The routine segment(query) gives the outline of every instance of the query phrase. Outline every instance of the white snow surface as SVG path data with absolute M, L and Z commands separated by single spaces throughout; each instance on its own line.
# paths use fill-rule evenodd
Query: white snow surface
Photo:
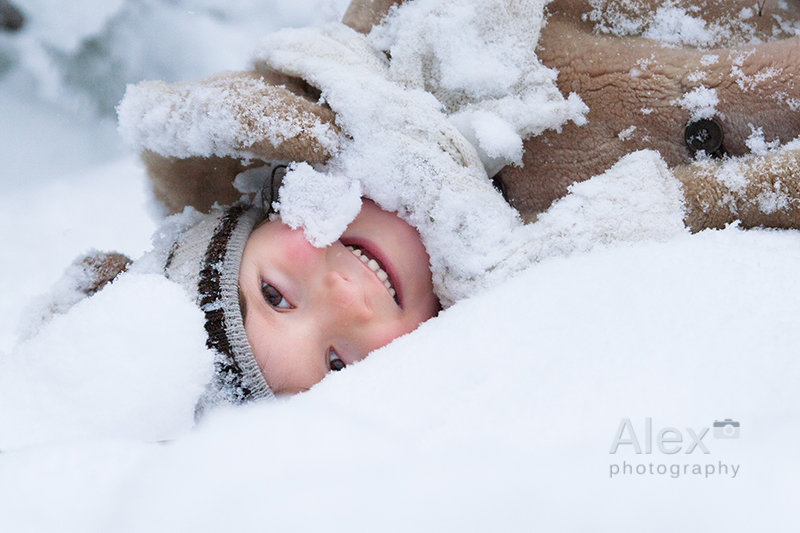
M 29 75 L 31 65 L 24 60 L 0 80 L 0 134 L 5 192 L 0 198 L 4 252 L 0 262 L 3 320 L 0 332 L 0 530 L 18 532 L 301 530 L 439 531 L 626 530 L 672 531 L 688 527 L 713 531 L 798 530 L 796 499 L 800 405 L 797 318 L 800 314 L 800 235 L 794 231 L 724 229 L 689 235 L 682 228 L 676 187 L 648 151 L 631 155 L 603 175 L 575 187 L 528 231 L 540 235 L 535 262 L 517 277 L 457 303 L 418 329 L 301 395 L 274 402 L 212 411 L 192 429 L 192 407 L 210 370 L 200 313 L 177 287 L 162 278 L 131 272 L 21 342 L 15 331 L 32 296 L 46 291 L 75 256 L 90 248 L 116 249 L 138 258 L 146 249 L 156 221 L 141 167 L 111 137 L 109 124 L 76 107 L 67 85 L 55 81 L 61 99 L 36 97 L 45 82 Z M 228 13 L 230 25 L 205 61 L 211 70 L 239 52 L 234 25 L 264 8 L 240 0 Z M 272 27 L 313 19 L 314 14 L 275 3 Z M 635 428 L 643 453 L 626 443 L 609 453 L 623 418 Z M 739 438 L 715 438 L 712 423 L 729 417 L 741 423 Z M 661 429 L 673 427 L 666 450 L 681 445 L 680 454 L 663 453 L 656 444 Z M 172 41 L 201 39 L 201 30 L 185 25 Z M 652 420 L 652 452 L 645 453 L 647 419 Z M 38 3 L 49 19 L 57 21 L 56 6 Z M 94 12 L 98 20 L 116 3 Z M 633 473 L 611 475 L 628 464 Z M 686 453 L 695 438 L 704 444 Z
M 540 528 L 603 531 L 629 530 L 646 521 L 651 531 L 670 531 L 688 521 L 700 528 L 748 531 L 760 525 L 790 530 L 797 526 L 794 497 L 797 429 L 798 328 L 800 285 L 795 274 L 800 254 L 800 239 L 794 232 L 743 231 L 734 228 L 542 262 L 505 286 L 461 303 L 347 371 L 332 376 L 308 393 L 287 400 L 213 412 L 196 430 L 165 445 L 122 438 L 62 442 L 0 454 L 0 524 L 8 531 L 212 531 L 264 526 L 285 530 L 528 530 Z M 716 420 L 733 417 L 742 424 L 740 439 L 703 438 L 709 452 L 635 454 L 630 445 L 608 454 L 622 418 L 630 418 L 644 446 L 645 419 L 651 417 L 654 431 L 675 426 L 690 444 L 687 427 L 698 433 Z M 738 474 L 610 476 L 611 467 L 625 463 L 642 464 L 738 466 Z
M 35 335 L 0 360 L 0 450 L 7 452 L 37 444 L 85 438 L 120 437 L 148 442 L 174 438 L 192 427 L 197 399 L 213 375 L 213 356 L 198 333 L 203 328 L 204 315 L 179 286 L 158 275 L 126 274 L 94 296 L 77 303 L 69 312 L 56 316 Z

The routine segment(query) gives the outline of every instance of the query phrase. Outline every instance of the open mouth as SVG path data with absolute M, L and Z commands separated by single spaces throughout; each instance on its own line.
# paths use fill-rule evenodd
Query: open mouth
M 359 245 L 349 244 L 345 247 L 372 271 L 380 282 L 385 286 L 388 292 L 398 305 L 400 305 L 400 299 L 389 271 L 375 255 L 366 248 Z

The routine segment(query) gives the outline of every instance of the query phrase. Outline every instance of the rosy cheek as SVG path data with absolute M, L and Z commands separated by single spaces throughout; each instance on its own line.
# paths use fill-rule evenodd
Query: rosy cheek
M 282 245 L 283 257 L 290 262 L 301 265 L 310 262 L 313 258 L 321 253 L 321 249 L 313 247 L 306 239 L 302 230 L 298 229 L 296 230 L 289 230 L 282 235 L 283 247 Z

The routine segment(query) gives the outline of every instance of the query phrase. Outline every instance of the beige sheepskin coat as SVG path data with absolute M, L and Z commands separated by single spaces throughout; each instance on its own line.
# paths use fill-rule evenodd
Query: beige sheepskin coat
M 800 62 L 800 40 L 785 30 L 800 19 L 800 2 L 766 2 L 760 14 L 752 14 L 753 25 L 737 25 L 743 10 L 753 9 L 753 1 L 678 0 L 671 5 L 688 8 L 704 18 L 710 27 L 724 27 L 713 40 L 667 43 L 645 38 L 657 29 L 657 21 L 647 19 L 662 4 L 654 0 L 553 0 L 547 7 L 547 18 L 535 51 L 544 65 L 558 71 L 557 86 L 563 94 L 577 93 L 588 107 L 585 124 L 568 123 L 556 131 L 549 130 L 525 140 L 522 165 L 505 165 L 494 178 L 504 184 L 509 203 L 530 223 L 559 198 L 565 196 L 570 185 L 602 173 L 629 152 L 645 148 L 659 152 L 683 186 L 686 208 L 684 224 L 694 231 L 740 221 L 743 226 L 800 227 L 800 150 L 792 145 L 774 151 L 764 147 L 787 143 L 800 135 L 800 87 L 796 83 Z M 335 113 L 319 100 L 319 91 L 301 79 L 265 67 L 248 72 L 228 73 L 199 82 L 149 85 L 173 99 L 190 100 L 198 93 L 215 87 L 239 93 L 250 104 L 233 110 L 243 132 L 265 117 L 289 117 L 302 127 L 279 139 L 254 136 L 233 152 L 247 154 L 247 158 L 209 154 L 172 156 L 168 150 L 148 149 L 142 154 L 156 195 L 172 213 L 190 205 L 205 211 L 214 203 L 231 203 L 241 195 L 232 185 L 234 177 L 244 169 L 263 165 L 265 161 L 290 160 L 323 163 L 335 149 L 339 132 Z M 697 121 L 698 111 L 685 95 L 713 88 L 718 103 L 702 117 L 712 119 L 722 139 L 712 157 L 697 157 L 685 140 L 687 128 Z M 353 0 L 342 22 L 363 34 L 380 22 L 397 0 Z M 638 21 L 623 32 L 610 23 L 619 19 Z M 726 179 L 733 171 L 745 177 L 745 182 Z M 327 142 L 320 142 L 320 127 L 326 128 Z

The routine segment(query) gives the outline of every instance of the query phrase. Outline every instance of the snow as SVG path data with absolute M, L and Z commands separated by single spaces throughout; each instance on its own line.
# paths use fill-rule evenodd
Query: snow
M 321 175 L 305 162 L 290 166 L 280 193 L 280 199 L 276 206 L 280 214 L 281 220 L 292 228 L 304 228 L 308 241 L 316 246 L 324 247 L 337 240 L 361 210 L 362 191 L 359 183 L 344 175 Z M 321 197 L 337 200 L 330 202 L 320 202 L 316 200 Z
M 695 121 L 706 118 L 709 119 L 714 117 L 719 100 L 716 89 L 699 86 L 684 94 L 675 103 L 679 105 L 690 112 L 690 121 Z
M 108 121 L 75 104 L 75 88 L 65 78 L 36 76 L 25 54 L 17 68 L 0 79 L 3 196 L 0 201 L 5 252 L 0 263 L 3 317 L 0 339 L 0 531 L 114 531 L 325 530 L 430 531 L 631 530 L 671 531 L 687 525 L 714 530 L 797 529 L 796 488 L 800 364 L 796 355 L 798 342 L 800 236 L 794 231 L 724 229 L 689 235 L 681 225 L 680 191 L 651 152 L 633 153 L 602 175 L 576 186 L 529 230 L 533 244 L 521 275 L 456 303 L 433 320 L 303 394 L 274 402 L 211 411 L 193 428 L 193 402 L 211 370 L 200 313 L 178 288 L 161 278 L 133 271 L 23 341 L 14 328 L 25 319 L 31 297 L 47 291 L 76 256 L 91 248 L 115 249 L 137 258 L 147 249 L 157 220 L 139 163 L 120 146 Z M 92 3 L 97 21 L 69 31 L 105 34 L 118 7 L 149 6 L 151 17 L 171 17 L 188 6 L 218 25 L 221 38 L 205 49 L 205 74 L 229 68 L 228 59 L 242 57 L 236 23 L 252 30 L 264 3 L 239 1 L 226 8 L 228 19 L 211 17 L 212 2 Z M 740 439 L 719 439 L 710 430 L 702 440 L 709 452 L 635 454 L 629 445 L 608 453 L 622 420 L 629 419 L 643 442 L 647 417 L 652 419 L 654 441 L 662 427 L 677 428 L 685 442 L 727 417 L 742 422 Z M 317 13 L 275 2 L 268 29 L 315 19 Z M 182 25 L 171 41 L 199 42 L 205 26 Z M 701 465 L 703 474 L 657 474 L 661 465 Z M 145 63 L 164 80 L 182 64 L 179 51 L 171 67 Z M 489 121 L 486 132 L 502 133 L 500 151 L 512 149 L 510 132 Z M 632 465 L 632 474 L 612 475 L 614 466 Z M 656 473 L 635 474 L 637 466 L 652 463 Z M 720 464 L 739 466 L 736 475 L 720 472 Z M 754 125 L 753 146 L 767 144 Z M 113 30 L 134 36 L 130 21 Z M 194 78 L 194 61 L 178 77 Z M 337 196 L 353 195 L 345 182 Z
M 745 2 L 733 2 L 723 3 L 704 0 L 685 1 L 677 0 L 589 0 L 588 4 L 592 9 L 583 15 L 583 19 L 591 23 L 595 32 L 620 36 L 638 35 L 670 45 L 684 45 L 703 48 L 722 47 L 733 47 L 799 35 L 797 21 L 785 19 L 791 17 L 789 4 L 782 2 L 771 3 L 758 16 L 756 10 L 762 2 L 754 2 L 737 10 L 735 5 L 741 5 Z M 706 16 L 713 12 L 713 17 Z
M 562 97 L 555 84 L 556 72 L 540 64 L 533 47 L 519 44 L 538 42 L 545 0 L 529 0 L 518 2 L 420 0 L 403 4 L 369 34 L 371 42 L 391 55 L 390 78 L 411 87 L 424 88 L 436 96 L 459 129 L 475 145 L 490 176 L 509 163 L 521 164 L 521 138 L 550 129 L 556 129 L 568 121 L 583 125 L 588 110 L 575 93 Z M 499 131 L 502 141 L 493 138 Z
M 204 315 L 179 286 L 158 275 L 131 275 L 125 275 L 93 297 L 77 303 L 68 313 L 57 315 L 34 336 L 20 345 L 0 362 L 0 449 L 4 452 L 50 442 L 60 442 L 89 437 L 96 438 L 118 437 L 147 442 L 171 439 L 189 430 L 193 426 L 195 403 L 213 374 L 213 356 L 197 332 L 203 329 Z
M 780 144 L 779 140 L 766 141 L 762 127 L 757 128 L 750 124 L 751 130 L 751 134 L 745 141 L 746 145 L 750 151 L 755 154 L 766 154 L 771 150 L 776 149 Z
M 642 35 L 646 38 L 667 42 L 681 43 L 697 46 L 708 46 L 714 43 L 714 32 L 709 29 L 705 21 L 700 17 L 692 16 L 683 9 L 675 7 L 662 6 L 657 9 L 652 21 Z
M 281 104 L 282 99 L 258 97 L 269 89 L 267 83 L 260 78 L 238 79 L 233 88 L 226 77 L 202 86 L 190 82 L 172 89 L 162 82 L 151 82 L 128 88 L 118 110 L 121 136 L 130 147 L 138 151 L 146 149 L 179 157 L 216 155 L 223 156 L 246 156 L 247 148 L 266 137 L 274 147 L 300 134 L 307 125 L 316 130 L 316 141 L 330 149 L 335 147 L 337 140 L 330 126 L 321 122 L 317 117 L 306 114 L 296 119 L 276 115 L 274 109 Z M 245 109 L 250 120 L 245 124 L 237 120 Z M 172 124 L 173 128 L 164 128 L 165 123 Z
M 800 239 L 792 232 L 729 229 L 543 262 L 509 284 L 456 305 L 418 330 L 302 395 L 284 401 L 214 412 L 195 431 L 165 445 L 121 439 L 94 439 L 2 453 L 1 520 L 10 530 L 123 531 L 239 529 L 267 524 L 277 529 L 435 530 L 528 530 L 541 527 L 605 530 L 630 529 L 646 521 L 652 531 L 669 531 L 685 523 L 745 532 L 757 523 L 790 528 L 794 521 L 794 444 L 798 438 L 796 382 L 800 367 L 794 353 L 800 334 L 795 326 L 800 286 L 794 273 L 800 256 Z M 641 434 L 645 417 L 652 417 L 656 429 L 666 426 L 698 430 L 726 417 L 742 422 L 739 440 L 703 439 L 711 454 L 637 456 L 625 445 L 614 455 L 608 453 L 621 419 L 630 418 Z M 645 475 L 610 478 L 611 464 L 739 464 L 738 477 Z M 32 512 L 51 503 L 66 514 Z
M 638 151 L 625 156 L 603 174 L 570 186 L 569 194 L 555 202 L 553 206 L 538 217 L 536 223 L 527 226 L 527 244 L 520 255 L 523 261 L 532 258 L 539 260 L 585 252 L 608 246 L 618 246 L 624 243 L 668 240 L 687 231 L 683 223 L 684 214 L 682 189 L 659 156 L 649 151 Z M 512 263 L 516 256 L 506 261 Z M 626 213 L 623 218 L 618 213 Z
M 636 129 L 636 125 L 633 125 L 626 128 L 618 133 L 617 136 L 619 139 L 624 141 L 629 139 L 632 136 Z

